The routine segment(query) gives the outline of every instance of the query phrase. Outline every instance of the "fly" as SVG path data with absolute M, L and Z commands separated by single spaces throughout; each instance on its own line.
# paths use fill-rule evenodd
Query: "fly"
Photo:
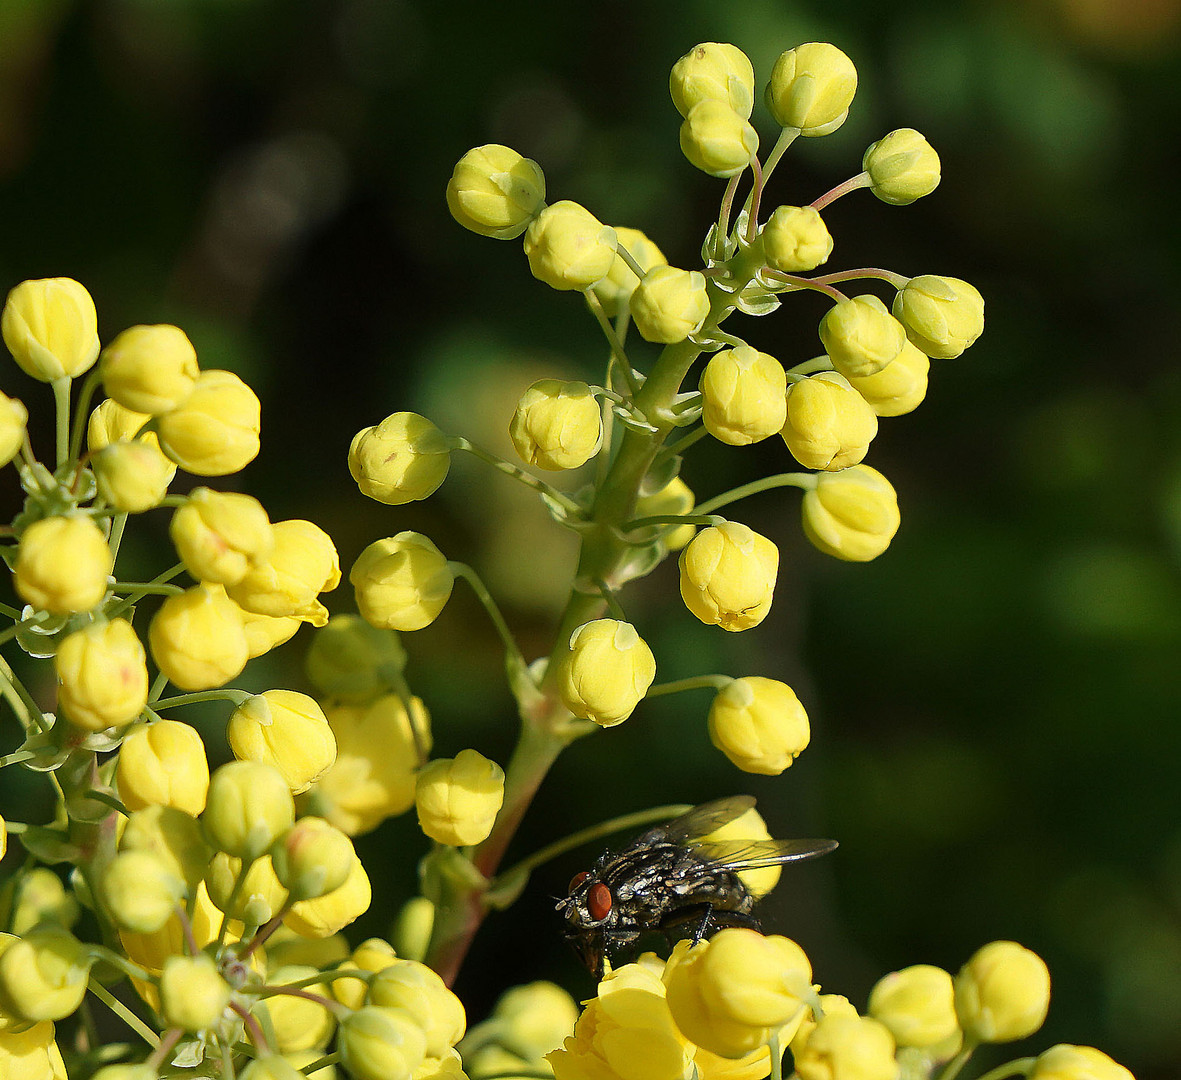
M 757 899 L 738 876 L 739 871 L 787 863 L 824 854 L 838 847 L 834 840 L 705 840 L 707 835 L 756 805 L 752 796 L 735 796 L 700 805 L 675 819 L 639 835 L 617 852 L 605 852 L 588 871 L 577 874 L 570 883 L 568 896 L 557 902 L 557 911 L 565 920 L 564 933 L 593 975 L 602 975 L 604 960 L 649 931 L 663 932 L 671 943 L 685 937 L 700 941 L 727 926 L 760 928 L 752 911 Z

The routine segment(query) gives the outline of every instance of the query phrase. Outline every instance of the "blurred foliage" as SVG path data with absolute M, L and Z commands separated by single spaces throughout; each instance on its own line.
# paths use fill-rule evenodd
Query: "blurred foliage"
M 922 129 L 943 156 L 944 181 L 933 197 L 901 210 L 855 195 L 826 214 L 837 244 L 832 264 L 954 274 L 975 282 L 988 300 L 988 333 L 962 360 L 935 363 L 929 399 L 914 416 L 886 423 L 869 457 L 900 489 L 904 528 L 886 557 L 864 567 L 827 562 L 799 539 L 795 494 L 773 492 L 742 506 L 741 518 L 782 544 L 781 593 L 760 629 L 731 638 L 685 618 L 669 566 L 624 597 L 670 679 L 705 669 L 786 678 L 814 717 L 814 747 L 781 779 L 738 776 L 707 743 L 704 695 L 655 700 L 626 725 L 580 744 L 559 763 L 518 843 L 521 852 L 606 816 L 648 804 L 752 790 L 778 833 L 835 835 L 841 852 L 790 874 L 769 904 L 768 925 L 798 937 L 814 957 L 820 982 L 860 1000 L 880 972 L 919 961 L 957 967 L 982 941 L 1011 936 L 1046 956 L 1057 983 L 1049 1023 L 1037 1042 L 1096 1043 L 1148 1080 L 1181 1072 L 1181 678 L 1181 377 L 1177 349 L 1178 232 L 1175 137 L 1181 104 L 1179 0 L 977 0 L 968 4 L 669 0 L 536 5 L 514 0 L 0 0 L 0 288 L 32 276 L 73 275 L 95 294 L 104 340 L 133 322 L 174 321 L 190 332 L 205 367 L 226 366 L 245 376 L 264 399 L 264 452 L 243 479 L 277 517 L 310 516 L 333 533 L 346 566 L 372 538 L 413 527 L 484 571 L 530 650 L 549 633 L 572 549 L 522 493 L 464 460 L 432 501 L 394 510 L 363 500 L 349 480 L 344 457 L 352 433 L 396 409 L 415 408 L 497 450 L 515 397 L 539 374 L 598 378 L 606 351 L 576 298 L 537 286 L 517 248 L 468 235 L 449 220 L 441 193 L 454 161 L 472 144 L 504 141 L 544 164 L 552 196 L 579 199 L 605 221 L 640 226 L 683 266 L 692 260 L 721 188 L 681 160 L 665 81 L 671 63 L 699 40 L 735 41 L 765 78 L 775 54 L 803 40 L 833 40 L 857 61 L 862 87 L 845 128 L 793 150 L 767 197 L 805 203 L 856 170 L 867 142 L 900 125 Z M 514 730 L 497 645 L 474 603 L 459 594 L 437 626 L 408 640 L 415 685 L 434 709 L 439 754 L 473 745 L 503 760 Z M 459 986 L 476 1019 L 503 985 L 545 975 L 590 991 L 554 930 L 551 899 L 577 864 L 540 871 L 519 906 L 490 920 Z M 384 932 L 424 845 L 411 822 L 393 823 L 360 844 L 385 902 L 357 931 Z M 701 447 L 684 472 L 702 497 L 785 465 L 783 446 Z M 748 330 L 753 343 L 792 364 L 813 354 L 821 301 L 804 299 Z M 45 446 L 49 398 L 7 366 L 2 389 L 25 400 Z M 256 678 L 293 684 L 304 635 Z

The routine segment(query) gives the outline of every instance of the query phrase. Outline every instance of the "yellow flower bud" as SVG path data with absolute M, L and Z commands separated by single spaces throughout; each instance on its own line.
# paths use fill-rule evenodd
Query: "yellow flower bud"
M 540 980 L 511 988 L 502 994 L 493 1009 L 490 1023 L 495 1025 L 498 1041 L 526 1060 L 537 1060 L 561 1045 L 563 1040 L 573 1029 L 578 1016 L 578 1007 L 568 992 L 552 982 Z
M 819 473 L 815 489 L 805 492 L 801 505 L 803 529 L 810 542 L 823 553 L 848 561 L 869 561 L 883 553 L 896 533 L 901 521 L 895 490 L 881 473 L 867 465 L 858 465 L 837 473 Z
M 674 106 L 683 117 L 687 117 L 692 108 L 701 101 L 720 101 L 744 118 L 749 119 L 753 106 L 754 84 L 754 71 L 750 60 L 741 50 L 732 44 L 708 42 L 698 45 L 679 59 L 671 70 L 669 87 Z
M 615 258 L 617 239 L 615 230 L 603 224 L 581 205 L 568 200 L 563 200 L 545 208 L 529 225 L 525 235 L 524 248 L 532 275 L 557 290 L 584 290 L 607 275 Z
M 678 475 L 659 491 L 647 495 L 641 494 L 636 503 L 635 518 L 661 516 L 688 515 L 695 505 L 695 495 Z M 661 541 L 665 549 L 670 552 L 680 551 L 695 535 L 696 527 L 693 523 L 679 526 L 660 526 L 663 531 Z
M 790 452 L 804 467 L 834 472 L 862 462 L 878 429 L 877 416 L 865 400 L 842 375 L 834 371 L 819 373 L 793 383 L 788 387 L 786 401 L 786 419 L 781 434 Z
M 714 842 L 771 840 L 771 836 L 762 817 L 755 808 L 751 807 L 736 817 L 709 832 L 702 839 Z M 780 879 L 782 867 L 776 864 L 738 871 L 737 875 L 754 897 L 763 897 L 773 889 Z
M 73 378 L 85 373 L 97 360 L 100 345 L 97 330 L 97 316 L 92 298 L 81 284 L 69 278 L 49 278 L 23 281 L 9 292 L 0 320 L 3 339 L 16 362 L 29 376 L 47 383 L 66 377 Z
M 439 843 L 458 847 L 481 843 L 490 834 L 504 797 L 504 773 L 500 766 L 472 749 L 464 749 L 453 759 L 438 759 L 430 762 L 419 772 L 416 783 L 416 807 L 419 824 L 425 834 Z
M 315 626 L 323 626 L 328 620 L 327 610 L 317 598 L 320 593 L 335 589 L 341 578 L 338 553 L 329 535 L 313 523 L 302 518 L 276 522 L 273 526 L 274 546 L 268 555 L 255 560 L 242 578 L 226 589 L 229 597 L 244 610 L 277 618 L 296 617 Z
M 324 895 L 297 901 L 284 914 L 283 921 L 286 926 L 301 936 L 309 938 L 322 938 L 334 935 L 366 912 L 372 901 L 371 883 L 359 858 L 353 851 L 347 878 L 342 885 Z
M 678 943 L 664 973 L 668 1005 L 675 1023 L 688 1039 L 711 1052 L 727 1058 L 738 1058 L 766 1044 L 775 1032 L 804 1009 L 802 997 L 810 992 L 811 966 L 805 953 L 796 943 L 782 936 L 766 936 L 747 928 L 725 928 L 709 940 L 690 947 L 689 941 Z
M 680 555 L 680 592 L 688 610 L 706 624 L 719 626 L 728 631 L 741 631 L 758 625 L 769 611 L 772 602 L 779 561 L 778 548 L 769 540 L 738 522 L 726 522 L 721 525 L 701 530 Z
M 521 234 L 544 206 L 545 180 L 541 166 L 504 145 L 488 144 L 468 151 L 457 163 L 446 189 L 447 206 L 457 223 L 476 233 L 500 239 L 513 239 Z
M 399 505 L 427 498 L 441 485 L 450 468 L 450 447 L 446 436 L 427 418 L 413 412 L 396 412 L 377 425 L 363 429 L 353 438 L 348 455 L 350 473 L 364 495 L 388 505 Z
M 858 377 L 875 374 L 898 357 L 907 341 L 905 327 L 887 311 L 883 302 L 871 293 L 839 301 L 821 319 L 819 335 L 835 369 L 847 378 Z
M 682 152 L 690 163 L 707 174 L 719 178 L 729 178 L 737 175 L 748 167 L 758 150 L 759 142 L 757 131 L 744 116 L 722 101 L 705 99 L 693 106 L 680 127 L 679 140 Z
M 151 421 L 152 416 L 127 409 L 113 400 L 108 398 L 100 403 L 90 414 L 87 430 L 87 446 L 93 455 L 114 442 L 134 440 L 144 425 Z M 144 434 L 143 440 L 159 447 L 154 431 Z
M 930 359 L 908 340 L 894 360 L 872 375 L 848 377 L 849 383 L 866 401 L 878 416 L 897 416 L 911 412 L 924 400 L 927 391 Z
M 424 964 L 409 960 L 399 960 L 379 972 L 370 982 L 365 1004 L 405 1010 L 422 1030 L 426 1040 L 426 1055 L 440 1058 L 457 1044 L 466 1031 L 466 1015 L 462 1002 L 433 970 Z
M 195 349 L 183 331 L 173 325 L 138 325 L 123 331 L 102 352 L 100 362 L 104 388 L 108 396 L 128 409 L 144 414 L 155 415 L 174 409 L 185 401 L 196 384 L 199 372 Z
M 67 891 L 60 878 L 49 868 L 34 865 L 23 869 L 9 879 L 5 891 L 8 927 L 14 935 L 22 935 L 41 922 L 50 922 L 68 928 L 76 922 L 79 912 L 79 905 L 73 893 Z
M 243 578 L 253 562 L 269 555 L 274 546 L 274 531 L 266 511 L 258 500 L 245 494 L 215 491 L 205 487 L 197 487 L 190 493 L 184 505 L 175 511 L 169 526 L 170 537 L 186 569 L 199 582 L 233 585 Z
M 869 174 L 871 191 L 882 201 L 895 205 L 906 205 L 934 191 L 940 181 L 940 161 L 937 153 L 920 133 L 909 127 L 891 132 L 870 146 L 863 157 L 862 168 Z
M 178 912 L 160 930 L 150 934 L 139 934 L 120 930 L 119 939 L 128 957 L 152 974 L 159 974 L 168 956 L 186 953 L 187 947 L 187 933 Z M 204 882 L 197 885 L 189 926 L 197 946 L 201 949 L 217 939 L 224 918 L 222 913 L 211 903 Z M 154 986 L 136 983 L 141 995 L 156 1007 L 158 1002 Z M 226 941 L 239 941 L 241 924 L 231 922 L 227 927 Z M 152 987 L 146 996 L 143 990 Z
M 885 976 L 877 982 L 869 995 L 868 1013 L 886 1026 L 899 1046 L 926 1048 L 952 1038 L 958 1031 L 952 976 L 943 969 L 929 965 L 914 965 Z
M 228 598 L 221 586 L 200 584 L 166 599 L 153 618 L 149 627 L 149 644 L 154 661 L 162 673 L 179 688 L 190 691 L 210 689 L 222 686 L 241 672 L 249 658 L 242 616 L 237 605 Z
M 652 652 L 631 624 L 610 619 L 599 619 L 580 625 L 572 634 L 558 677 L 558 690 L 564 704 L 575 716 L 593 721 L 603 727 L 611 727 L 627 719 L 645 695 L 655 676 L 656 666 Z
M 294 617 L 278 618 L 238 609 L 241 611 L 249 658 L 253 659 L 288 641 L 303 625 L 302 621 Z
M 650 269 L 637 285 L 629 300 L 629 310 L 639 332 L 648 341 L 667 344 L 679 342 L 700 329 L 709 313 L 710 305 L 704 276 L 698 271 L 687 271 L 665 265 Z
M 924 275 L 912 279 L 897 293 L 893 305 L 893 313 L 904 326 L 911 342 L 927 356 L 944 359 L 957 357 L 977 340 L 984 328 L 984 301 L 978 290 L 969 283 L 958 278 Z
M 794 1054 L 795 1069 L 801 1080 L 895 1080 L 899 1074 L 893 1037 L 885 1026 L 873 1018 L 826 1013 L 816 1026 L 799 1052 Z
M 819 1001 L 823 1016 L 842 1015 L 857 1018 L 860 1014 L 844 995 L 832 994 L 820 994 Z M 815 1010 L 809 1007 L 790 1041 L 790 1048 L 794 1057 L 800 1053 L 817 1025 Z
M 185 882 L 170 864 L 150 851 L 123 851 L 106 864 L 100 883 L 101 892 L 111 917 L 119 928 L 137 933 L 152 933 L 162 928 L 185 895 Z
M 411 1016 L 403 1010 L 372 1006 L 366 1006 L 347 1016 L 340 1024 L 337 1043 L 342 1061 L 349 1073 L 358 1080 L 409 1080 L 425 1057 L 426 1037 Z
M 23 403 L 0 392 L 0 466 L 5 465 L 12 461 L 20 451 L 26 436 L 27 410 Z
M 781 431 L 786 417 L 786 375 L 782 366 L 774 357 L 745 345 L 715 353 L 705 367 L 700 382 L 703 404 L 702 421 L 708 432 L 722 442 L 732 445 L 745 445 L 760 441 Z
M 373 542 L 365 548 L 352 567 L 348 578 L 354 587 L 357 606 L 363 618 L 374 628 L 403 631 L 418 630 L 432 624 L 451 596 L 455 575 L 444 556 L 428 538 L 419 533 L 408 531 Z
M 176 467 L 156 446 L 145 441 L 118 441 L 107 446 L 91 459 L 99 495 L 116 510 L 128 513 L 140 513 L 159 505 L 166 495 L 168 487 L 175 475 Z
M 54 1038 L 55 1034 L 54 1023 L 43 1021 L 16 1031 L 0 1029 L 0 1074 L 13 1080 L 67 1080 L 64 1063 Z M 154 1071 L 151 1077 L 137 1077 L 116 1078 L 116 1080 L 154 1080 Z M 108 1080 L 96 1074 L 94 1080 Z
M 352 843 L 344 833 L 320 817 L 306 816 L 298 819 L 271 847 L 270 858 L 277 878 L 295 901 L 315 898 L 334 891 L 346 883 L 356 856 Z
M 509 426 L 510 437 L 521 459 L 528 464 L 550 471 L 577 468 L 599 452 L 602 444 L 602 427 L 600 405 L 587 384 L 579 381 L 565 382 L 554 379 L 543 379 L 531 385 L 519 401 Z
M 778 775 L 788 768 L 810 741 L 810 729 L 807 714 L 793 691 L 784 683 L 756 675 L 732 681 L 716 696 L 709 712 L 708 723 L 711 741 L 738 768 L 751 773 Z
M 89 611 L 100 603 L 106 595 L 109 577 L 113 568 L 113 557 L 103 532 L 91 517 L 80 513 L 43 518 L 30 524 L 21 535 L 13 581 L 17 593 L 35 609 L 61 614 Z
M 212 854 L 206 843 L 199 823 L 193 815 L 172 806 L 154 805 L 133 812 L 127 819 L 119 843 L 121 853 L 146 852 L 153 855 L 164 864 L 172 874 L 182 880 L 190 891 L 203 879 Z
M 337 761 L 318 781 L 315 789 L 324 817 L 343 831 L 354 836 L 371 830 L 387 818 L 407 811 L 415 802 L 415 773 L 420 763 L 419 755 L 428 753 L 431 745 L 428 714 L 420 699 L 411 698 L 409 714 L 399 695 L 389 693 L 366 706 L 338 706 L 327 711 L 327 718 L 337 740 Z
M 284 1054 L 326 1046 L 335 1028 L 335 1019 L 331 1011 L 315 1001 L 288 994 L 275 994 L 262 1000 L 253 1011 L 266 1010 L 274 1036 L 274 1047 Z M 304 965 L 287 965 L 269 973 L 267 983 L 274 988 L 302 982 L 317 973 L 317 968 Z M 329 992 L 322 983 L 304 984 L 300 989 L 323 996 Z
M 955 1009 L 964 1032 L 968 1038 L 983 1042 L 1006 1042 L 1024 1038 L 1040 1028 L 1047 1014 L 1050 995 L 1050 975 L 1044 962 L 1038 955 L 1015 942 L 1001 940 L 985 945 L 972 956 L 955 978 Z
M 214 960 L 206 954 L 200 953 L 194 956 L 170 956 L 165 960 L 160 980 L 161 1015 L 167 1026 L 195 1034 L 212 1027 L 220 1020 L 231 999 L 231 988 L 218 972 Z
M 760 231 L 767 265 L 779 271 L 797 273 L 813 270 L 827 261 L 833 249 L 833 240 L 819 212 L 810 206 L 800 207 L 784 205 L 777 208 Z
M 1058 1044 L 1041 1053 L 1037 1058 L 1029 1075 L 1029 1080 L 1134 1080 L 1133 1074 L 1101 1051 L 1092 1047 L 1067 1044 Z
M 211 902 L 227 916 L 248 926 L 263 925 L 279 914 L 288 904 L 289 894 L 277 877 L 269 854 L 254 859 L 244 868 L 243 860 L 219 850 L 211 860 L 205 878 L 205 882 Z
M 124 739 L 118 756 L 116 774 L 119 797 L 128 809 L 134 811 L 153 805 L 171 806 L 195 816 L 204 810 L 209 782 L 209 774 L 204 745 L 199 732 L 183 722 L 162 719 L 137 728 Z
M 166 455 L 189 473 L 202 476 L 220 476 L 238 472 L 257 456 L 260 446 L 260 403 L 253 391 L 235 373 L 219 370 L 201 371 L 193 389 L 181 405 L 157 418 L 157 432 L 161 448 Z
M 301 1080 L 305 1074 L 284 1057 L 276 1053 L 252 1059 L 237 1075 L 239 1080 Z M 317 1071 L 316 1076 L 321 1077 L 321 1072 Z
M 92 961 L 83 945 L 65 930 L 54 927 L 33 929 L 20 939 L 9 944 L 0 955 L 0 997 L 19 1019 L 33 1022 L 58 1020 L 70 1015 L 78 1008 L 86 992 L 88 975 Z
M 627 311 L 630 298 L 639 281 L 635 273 L 618 253 L 619 249 L 625 249 L 645 272 L 657 266 L 667 265 L 667 259 L 658 247 L 641 230 L 616 225 L 617 243 L 617 253 L 606 276 L 591 287 L 607 315 L 613 318 Z
M 66 636 L 59 645 L 53 660 L 59 687 L 59 703 L 64 714 L 74 725 L 92 731 L 127 725 L 138 717 L 146 705 L 149 687 L 145 651 L 131 624 L 123 619 L 113 619 L 108 622 L 93 623 Z
M 290 789 L 278 770 L 269 765 L 251 761 L 234 761 L 218 767 L 210 779 L 205 812 L 202 819 L 207 837 L 216 849 L 241 859 L 250 860 L 259 858 L 294 820 L 294 806 Z
M 368 972 L 379 972 L 397 961 L 398 957 L 392 945 L 380 938 L 370 938 L 358 945 L 347 962 L 341 965 L 346 968 L 355 968 Z M 367 989 L 367 984 L 353 977 L 335 979 L 330 986 L 332 996 L 353 1011 L 362 1007 Z
M 369 703 L 391 686 L 390 680 L 400 676 L 406 664 L 406 655 L 395 632 L 376 629 L 356 615 L 335 615 L 330 618 L 329 623 L 315 634 L 305 658 L 305 671 L 312 684 L 322 695 L 342 702 Z
M 765 103 L 779 126 L 799 128 L 803 136 L 821 136 L 836 130 L 845 120 L 857 87 L 857 71 L 850 58 L 835 46 L 828 43 L 807 43 L 782 53 L 775 62 L 765 95 Z
M 265 763 L 278 769 L 294 795 L 303 792 L 333 764 L 336 754 L 335 738 L 321 707 L 309 696 L 289 690 L 270 690 L 246 700 L 233 711 L 227 725 L 227 738 L 234 756 L 239 759 Z
M 428 952 L 436 918 L 436 905 L 425 896 L 416 896 L 409 899 L 401 905 L 391 928 L 391 939 L 403 958 L 424 961 Z

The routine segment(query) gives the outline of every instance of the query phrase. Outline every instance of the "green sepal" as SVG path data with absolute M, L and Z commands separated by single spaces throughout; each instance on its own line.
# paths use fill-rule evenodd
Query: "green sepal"
M 435 904 L 437 908 L 447 906 L 458 893 L 481 893 L 488 888 L 488 880 L 459 849 L 438 845 L 419 862 L 419 875 L 422 895 Z
M 529 877 L 529 871 L 522 869 L 500 875 L 493 879 L 484 896 L 485 903 L 490 907 L 496 910 L 505 910 L 517 900 L 528 883 Z
M 678 455 L 662 452 L 658 454 L 642 480 L 639 489 L 640 497 L 651 496 L 662 491 L 679 475 L 683 459 Z
M 760 316 L 768 314 L 779 308 L 781 302 L 777 296 L 755 281 L 751 281 L 736 296 L 735 306 L 738 311 L 751 316 Z
M 20 621 L 16 627 L 15 638 L 20 648 L 27 654 L 36 659 L 47 659 L 55 655 L 59 641 L 68 631 L 72 616 L 35 610 L 26 604 Z
M 19 839 L 26 850 L 41 862 L 48 865 L 76 862 L 82 855 L 81 849 L 70 838 L 67 833 L 57 829 L 40 826 L 28 825 L 23 832 L 19 834 Z

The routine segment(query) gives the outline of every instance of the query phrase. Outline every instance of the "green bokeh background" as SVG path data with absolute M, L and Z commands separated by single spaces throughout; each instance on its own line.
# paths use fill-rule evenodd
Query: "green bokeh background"
M 623 596 L 667 679 L 712 671 L 781 677 L 795 686 L 813 718 L 814 746 L 780 779 L 739 775 L 707 743 L 705 693 L 655 700 L 623 726 L 578 744 L 558 763 L 513 851 L 521 854 L 601 818 L 652 804 L 752 791 L 776 834 L 838 837 L 837 855 L 791 872 L 766 906 L 768 927 L 798 938 L 814 959 L 817 980 L 861 1005 L 877 975 L 917 961 L 957 968 L 981 942 L 1014 937 L 1048 959 L 1056 987 L 1047 1027 L 1017 1053 L 1060 1041 L 1101 1045 L 1144 1079 L 1181 1074 L 1181 579 L 1181 386 L 1177 339 L 1178 0 L 738 2 L 550 3 L 401 0 L 0 0 L 0 289 L 29 277 L 72 275 L 94 293 L 104 341 L 129 324 L 169 320 L 187 328 L 205 367 L 231 367 L 264 400 L 264 451 L 234 484 L 261 496 L 275 518 L 308 516 L 332 532 L 346 568 L 370 540 L 408 528 L 427 532 L 449 556 L 475 564 L 503 602 L 529 656 L 544 651 L 575 551 L 524 492 L 466 458 L 429 503 L 387 509 L 360 497 L 344 460 L 351 434 L 398 409 L 416 409 L 508 456 L 506 422 L 518 393 L 543 374 L 598 379 L 606 350 L 577 298 L 534 283 L 517 245 L 476 238 L 451 222 L 441 196 L 454 161 L 473 144 L 508 142 L 545 166 L 551 199 L 576 198 L 607 222 L 643 227 L 678 265 L 691 265 L 722 188 L 681 159 L 666 83 L 669 66 L 698 40 L 732 41 L 748 51 L 762 80 L 779 51 L 805 40 L 832 40 L 856 60 L 862 85 L 846 126 L 791 150 L 764 202 L 806 203 L 857 170 L 865 145 L 897 126 L 920 128 L 941 154 L 945 179 L 931 198 L 897 209 L 857 192 L 825 213 L 836 242 L 831 268 L 870 265 L 967 277 L 988 299 L 988 333 L 962 359 L 933 363 L 931 393 L 915 415 L 885 422 L 868 459 L 898 487 L 904 525 L 887 555 L 868 566 L 826 561 L 800 538 L 795 492 L 768 492 L 733 512 L 781 545 L 780 592 L 765 624 L 734 637 L 695 623 L 680 606 L 671 564 Z M 474 601 L 460 589 L 437 625 L 407 640 L 412 682 L 434 712 L 438 754 L 473 746 L 504 761 L 515 730 L 497 644 Z M 489 920 L 459 984 L 474 1021 L 508 984 L 549 976 L 583 997 L 592 989 L 559 939 L 551 906 L 579 858 L 538 871 L 519 905 Z M 379 899 L 356 933 L 384 933 L 426 847 L 412 822 L 398 821 L 359 841 Z M 683 473 L 700 498 L 791 465 L 778 439 L 748 450 L 698 443 Z M 726 325 L 790 364 L 814 355 L 822 300 L 795 297 L 771 318 Z M 298 685 L 307 631 L 249 673 L 248 686 Z M 41 450 L 48 451 L 49 394 L 8 365 L 0 387 L 27 402 Z M 164 515 L 148 515 L 132 548 L 144 566 L 163 566 Z M 6 773 L 5 813 L 27 796 Z M 334 611 L 351 610 L 347 587 L 327 598 Z M 758 109 L 765 147 L 775 135 Z

